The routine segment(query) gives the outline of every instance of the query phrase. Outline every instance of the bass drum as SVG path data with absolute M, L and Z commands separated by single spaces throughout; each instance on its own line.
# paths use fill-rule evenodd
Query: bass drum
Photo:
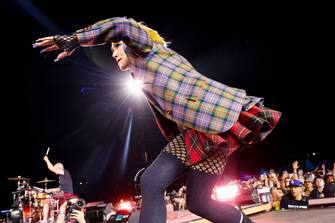
M 11 209 L 9 212 L 8 218 L 9 222 L 13 223 L 17 223 L 34 222 L 38 222 L 39 218 L 37 212 L 36 212 L 34 207 L 24 205 L 21 207 L 19 207 Z
M 32 205 L 23 205 L 22 210 L 23 223 L 24 222 L 38 222 L 40 220 L 39 215 L 39 210 L 35 207 Z

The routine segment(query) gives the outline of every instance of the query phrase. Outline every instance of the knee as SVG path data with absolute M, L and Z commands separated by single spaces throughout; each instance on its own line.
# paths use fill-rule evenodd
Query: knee
M 186 197 L 186 205 L 188 210 L 193 213 L 201 216 L 204 211 L 208 209 L 208 204 L 209 206 L 212 200 L 211 195 L 211 194 L 206 191 L 206 193 L 203 192 L 205 191 L 194 191 L 190 189 L 187 194 Z
M 140 182 L 141 190 L 143 191 L 145 189 L 149 186 L 150 186 L 151 181 L 151 177 L 150 173 L 147 172 L 149 171 L 143 171 L 145 172 L 141 175 Z
M 187 209 L 191 212 L 198 215 L 201 215 L 201 211 L 203 208 L 202 206 L 203 202 L 198 202 L 194 200 L 190 199 L 191 200 L 187 200 Z
M 152 192 L 155 191 L 160 190 L 158 191 L 164 192 L 165 188 L 162 186 L 160 184 L 159 180 L 157 180 L 157 176 L 148 169 L 142 175 L 140 179 L 140 184 L 142 193 L 148 191 Z
M 200 209 L 199 205 L 196 205 L 188 203 L 187 208 L 189 211 L 197 215 L 201 216 L 201 207 Z

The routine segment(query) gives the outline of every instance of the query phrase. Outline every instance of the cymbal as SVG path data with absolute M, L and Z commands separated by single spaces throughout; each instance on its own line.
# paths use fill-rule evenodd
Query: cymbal
M 41 192 L 45 190 L 43 188 L 39 188 L 39 187 L 34 186 L 32 187 L 36 190 L 34 191 Z
M 24 180 L 28 181 L 32 179 L 28 178 L 25 178 L 20 176 L 16 177 L 7 178 L 7 180 L 11 180 L 16 181 Z
M 37 181 L 36 183 L 47 183 L 57 181 L 55 180 L 50 180 L 46 178 L 45 179 L 41 181 Z

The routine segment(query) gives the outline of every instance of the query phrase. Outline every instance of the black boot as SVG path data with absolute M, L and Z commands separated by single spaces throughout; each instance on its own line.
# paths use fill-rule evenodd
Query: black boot
M 243 223 L 256 223 L 254 222 L 246 215 L 242 212 L 243 217 L 242 222 Z

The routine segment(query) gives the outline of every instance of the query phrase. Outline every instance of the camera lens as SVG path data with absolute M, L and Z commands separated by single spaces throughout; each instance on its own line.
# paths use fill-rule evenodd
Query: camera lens
M 81 207 L 85 206 L 86 202 L 82 199 L 78 199 L 76 203 L 76 206 L 80 208 L 83 208 Z

